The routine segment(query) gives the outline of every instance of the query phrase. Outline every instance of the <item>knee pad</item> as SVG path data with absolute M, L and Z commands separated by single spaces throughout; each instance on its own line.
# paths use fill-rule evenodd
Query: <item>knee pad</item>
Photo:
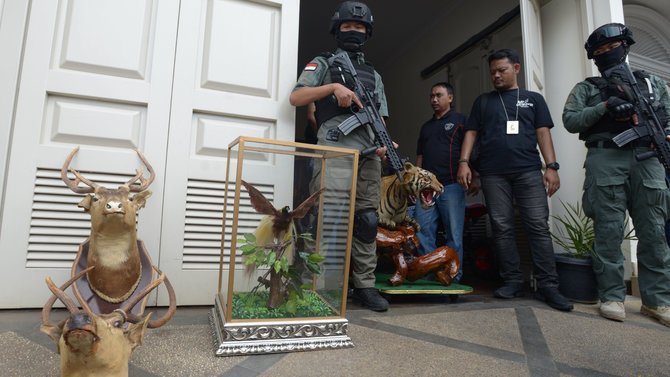
M 354 226 L 353 235 L 359 240 L 364 243 L 370 243 L 375 242 L 377 231 L 377 214 L 375 209 L 367 208 L 356 212 L 354 216 Z

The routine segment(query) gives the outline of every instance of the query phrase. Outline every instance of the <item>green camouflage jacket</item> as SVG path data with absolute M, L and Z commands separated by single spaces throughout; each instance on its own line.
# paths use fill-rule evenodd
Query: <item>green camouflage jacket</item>
M 578 133 L 583 132 L 596 123 L 607 111 L 599 90 L 596 86 L 585 80 L 577 84 L 570 93 L 565 104 L 562 117 L 565 128 L 572 133 Z M 668 89 L 664 81 L 654 75 L 650 75 L 650 80 L 659 100 L 664 106 L 670 120 L 670 97 L 668 93 Z M 589 136 L 586 141 L 609 140 L 617 134 L 615 133 L 597 133 Z M 670 121 L 665 126 L 666 131 L 670 131 Z

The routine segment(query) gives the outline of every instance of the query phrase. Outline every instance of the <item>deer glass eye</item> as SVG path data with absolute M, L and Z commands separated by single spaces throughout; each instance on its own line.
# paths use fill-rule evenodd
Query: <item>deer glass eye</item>
M 134 199 L 134 197 L 130 197 L 128 200 L 132 202 Z
M 93 201 L 96 202 L 99 200 L 97 197 L 93 197 Z
M 116 328 L 120 328 L 122 326 L 122 322 L 118 320 L 116 321 L 114 321 L 113 326 Z

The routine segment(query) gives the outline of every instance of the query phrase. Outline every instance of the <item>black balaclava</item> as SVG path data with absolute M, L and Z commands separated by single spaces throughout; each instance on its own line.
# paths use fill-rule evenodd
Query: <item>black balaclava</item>
M 604 53 L 598 55 L 594 55 L 593 58 L 596 65 L 601 73 L 610 68 L 624 61 L 628 53 L 628 47 L 623 42 L 621 45 Z
M 356 31 L 350 30 L 352 31 L 344 31 L 346 32 L 338 31 L 336 34 L 336 38 L 338 47 L 346 51 L 353 52 L 357 52 L 361 50 L 361 48 L 367 39 L 367 34 Z

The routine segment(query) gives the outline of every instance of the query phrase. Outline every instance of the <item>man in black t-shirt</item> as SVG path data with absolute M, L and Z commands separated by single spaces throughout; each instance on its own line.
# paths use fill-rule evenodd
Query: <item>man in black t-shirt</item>
M 435 114 L 421 128 L 417 146 L 417 165 L 433 173 L 444 187 L 443 193 L 435 200 L 435 204 L 427 209 L 423 209 L 418 202 L 415 208 L 415 217 L 421 228 L 417 236 L 420 242 L 419 255 L 424 255 L 436 250 L 436 234 L 438 222 L 438 218 L 442 221 L 447 241 L 447 246 L 452 247 L 458 254 L 461 264 L 461 268 L 454 280 L 459 281 L 462 275 L 463 247 L 463 234 L 465 211 L 465 190 L 456 182 L 456 177 L 462 142 L 464 134 L 464 126 L 467 119 L 466 115 L 451 110 L 451 104 L 454 98 L 452 86 L 445 82 L 438 82 L 431 87 L 430 102 Z
M 523 296 L 523 275 L 520 268 L 520 259 L 514 237 L 514 202 L 516 204 L 525 227 L 534 266 L 534 275 L 537 280 L 536 298 L 559 310 L 572 310 L 573 306 L 558 290 L 558 283 L 552 242 L 548 226 L 549 213 L 547 199 L 559 189 L 560 182 L 550 129 L 553 125 L 547 105 L 541 94 L 520 89 L 517 82 L 517 76 L 520 70 L 520 58 L 514 50 L 504 49 L 494 53 L 488 58 L 491 78 L 496 90 L 479 96 L 475 101 L 465 127 L 466 131 L 459 161 L 458 182 L 467 190 L 471 183 L 472 177 L 469 160 L 475 140 L 479 136 L 478 169 L 492 227 L 495 247 L 498 254 L 500 274 L 505 284 L 494 292 L 494 296 L 506 299 Z M 541 172 L 542 164 L 537 149 L 538 145 L 546 164 L 545 174 Z

